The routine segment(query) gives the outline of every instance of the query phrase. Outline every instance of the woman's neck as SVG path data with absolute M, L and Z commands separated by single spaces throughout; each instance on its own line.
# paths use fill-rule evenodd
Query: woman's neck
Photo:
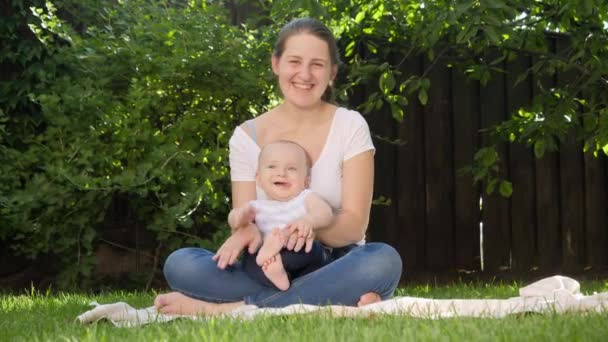
M 318 105 L 313 107 L 305 108 L 298 107 L 288 102 L 284 102 L 276 108 L 277 114 L 289 122 L 303 126 L 309 125 L 316 125 L 326 121 L 329 116 L 335 111 L 335 106 L 326 102 L 320 101 Z

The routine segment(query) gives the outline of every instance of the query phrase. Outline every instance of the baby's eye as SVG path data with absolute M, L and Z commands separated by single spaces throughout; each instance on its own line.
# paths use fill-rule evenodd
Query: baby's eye
M 272 169 L 273 169 L 277 166 L 270 164 L 272 165 L 268 165 L 267 168 Z
M 297 171 L 297 168 L 295 167 L 288 167 L 288 170 L 291 171 Z

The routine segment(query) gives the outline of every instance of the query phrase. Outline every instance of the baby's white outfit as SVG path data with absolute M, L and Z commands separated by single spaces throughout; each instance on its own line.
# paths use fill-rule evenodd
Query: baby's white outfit
M 287 201 L 282 201 L 262 199 L 249 201 L 250 205 L 254 208 L 256 213 L 255 218 L 255 222 L 264 237 L 271 232 L 276 227 L 283 229 L 288 223 L 291 223 L 302 217 L 306 214 L 306 207 L 305 202 L 306 196 L 312 192 L 310 189 L 305 189 L 295 197 Z

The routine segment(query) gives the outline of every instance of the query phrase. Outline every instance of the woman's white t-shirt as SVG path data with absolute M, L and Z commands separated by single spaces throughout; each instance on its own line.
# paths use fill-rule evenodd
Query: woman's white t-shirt
M 318 159 L 312 167 L 310 189 L 327 201 L 335 212 L 341 209 L 342 197 L 342 166 L 345 161 L 365 151 L 375 150 L 367 123 L 363 117 L 358 112 L 339 107 L 335 113 L 325 145 Z M 255 181 L 260 147 L 241 127 L 237 127 L 229 141 L 230 152 L 229 157 L 232 181 Z M 267 197 L 261 188 L 257 186 L 257 199 L 266 199 Z

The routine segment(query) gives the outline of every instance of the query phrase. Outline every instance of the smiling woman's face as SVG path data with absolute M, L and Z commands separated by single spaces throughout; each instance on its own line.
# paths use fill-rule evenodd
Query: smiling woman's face
M 331 61 L 328 44 L 323 40 L 309 33 L 304 32 L 293 35 L 286 40 L 284 50 L 281 56 L 272 56 L 272 66 L 273 72 L 277 75 L 280 88 L 285 100 L 297 107 L 305 109 L 313 107 L 319 104 L 322 96 L 331 81 L 335 76 L 337 68 Z

